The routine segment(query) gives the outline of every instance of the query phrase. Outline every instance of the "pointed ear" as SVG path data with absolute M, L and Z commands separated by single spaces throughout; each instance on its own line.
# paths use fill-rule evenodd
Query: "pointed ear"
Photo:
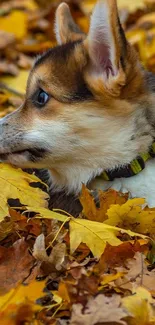
M 67 4 L 65 3 L 61 3 L 58 7 L 56 13 L 55 26 L 55 30 L 56 38 L 59 45 L 64 44 L 68 42 L 77 40 L 81 40 L 85 38 L 85 35 L 76 24 L 73 19 L 69 8 Z
M 92 15 L 90 24 L 90 28 L 87 39 L 84 42 L 86 48 L 90 59 L 89 68 L 89 76 L 91 73 L 91 78 L 93 82 L 98 79 L 103 83 L 104 87 L 110 91 L 113 95 L 120 92 L 120 88 L 125 84 L 126 80 L 126 76 L 124 71 L 124 67 L 126 55 L 128 44 L 125 37 L 124 32 L 121 26 L 119 18 L 118 13 L 117 5 L 115 0 L 99 0 L 96 5 Z

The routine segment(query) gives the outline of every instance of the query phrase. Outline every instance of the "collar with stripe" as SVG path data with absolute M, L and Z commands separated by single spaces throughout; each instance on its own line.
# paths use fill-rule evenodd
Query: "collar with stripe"
M 140 155 L 129 164 L 119 168 L 117 168 L 113 170 L 104 171 L 99 177 L 102 178 L 107 181 L 112 181 L 116 178 L 126 178 L 131 177 L 140 173 L 145 167 L 145 162 L 152 158 L 155 158 L 155 142 L 153 142 L 148 153 L 145 153 Z

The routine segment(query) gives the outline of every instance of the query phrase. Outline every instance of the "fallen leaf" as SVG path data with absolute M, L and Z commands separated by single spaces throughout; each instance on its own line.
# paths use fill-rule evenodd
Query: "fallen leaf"
M 37 300 L 43 296 L 45 296 L 45 294 L 43 291 L 43 290 L 45 287 L 45 281 L 36 282 L 35 280 L 28 285 L 19 284 L 16 288 L 14 288 L 4 295 L 0 297 L 0 305 L 1 311 L 3 311 L 9 308 L 9 306 L 14 305 L 18 306 L 18 304 L 25 303 L 31 303 L 35 304 Z M 38 305 L 36 305 L 36 310 L 41 309 L 41 305 L 40 307 L 38 303 Z
M 58 213 L 54 211 L 48 210 L 47 208 L 28 206 L 27 209 L 27 211 L 32 211 L 37 213 L 38 214 L 34 217 L 36 218 L 55 219 L 61 221 L 59 222 L 64 222 L 64 223 L 70 220 L 70 218 L 69 217 L 62 214 Z
M 97 196 L 98 194 L 98 199 L 100 207 L 96 207 L 95 200 L 93 196 L 89 190 L 83 184 L 82 188 L 82 192 L 80 197 L 80 201 L 83 208 L 83 212 L 82 210 L 83 215 L 87 217 L 87 219 L 94 221 L 102 222 L 107 219 L 107 214 L 106 216 L 107 211 L 112 204 L 119 204 L 121 205 L 126 202 L 128 198 L 128 194 L 124 194 L 117 192 L 114 190 L 110 190 L 106 192 L 102 191 L 98 191 Z
M 116 280 L 119 278 L 123 277 L 125 273 L 123 272 L 118 272 L 115 274 L 111 274 L 103 275 L 101 283 L 102 286 L 108 285 L 107 284 Z
M 92 252 L 94 256 L 99 258 L 103 252 L 105 248 L 107 242 L 113 246 L 117 246 L 121 244 L 121 240 L 116 237 L 120 234 L 118 233 L 123 233 L 127 234 L 132 237 L 136 236 L 137 237 L 146 238 L 145 236 L 129 231 L 131 230 L 126 230 L 119 228 L 110 226 L 103 223 L 96 222 L 88 220 L 80 219 L 76 219 L 72 217 L 68 218 L 65 216 L 45 208 L 40 208 L 28 207 L 28 211 L 32 211 L 40 214 L 34 217 L 37 218 L 41 218 L 56 219 L 64 223 L 69 222 L 70 230 L 70 247 L 71 255 L 76 250 L 81 243 L 85 243 L 89 247 Z
M 132 199 L 121 205 L 112 205 L 107 212 L 108 219 L 103 223 L 111 225 L 116 226 L 126 229 L 130 229 L 143 234 L 151 235 L 155 233 L 155 209 L 144 209 L 145 200 L 143 199 Z
M 111 296 L 110 298 L 103 295 L 98 295 L 97 297 L 93 299 L 93 298 L 89 300 L 85 308 L 80 304 L 74 304 L 72 308 L 72 312 L 70 324 L 73 325 L 94 325 L 100 323 L 104 324 L 105 323 L 110 323 L 127 324 L 126 322 L 121 319 L 127 316 L 127 314 L 122 307 L 120 307 L 121 302 L 121 298 L 119 296 L 115 295 Z
M 134 11 L 137 9 L 142 8 L 144 8 L 144 0 L 135 0 L 137 1 L 131 0 L 127 2 L 126 0 L 117 0 L 118 2 L 118 6 L 119 8 L 124 7 L 126 7 L 129 11 L 133 12 Z
M 26 90 L 26 86 L 27 80 L 29 73 L 29 72 L 25 70 L 21 70 L 16 78 L 11 76 L 5 76 L 1 77 L 1 82 L 9 88 L 7 89 L 13 90 L 13 91 L 18 93 L 19 94 L 24 95 Z
M 7 62 L 8 61 L 1 61 L 0 64 L 0 74 L 5 74 L 3 73 L 8 74 L 13 76 L 17 76 L 19 72 L 19 70 L 17 66 L 15 64 Z
M 27 303 L 22 303 L 20 304 L 11 304 L 7 310 L 0 312 L 0 316 L 1 324 L 6 325 L 28 324 L 36 325 L 40 325 L 40 322 L 36 320 L 32 324 L 32 318 L 34 321 L 36 309 L 33 304 Z
M 2 241 L 6 236 L 7 238 L 7 235 L 11 233 L 14 227 L 13 222 L 9 220 L 10 221 L 2 220 L 4 221 L 0 222 L 0 241 Z
M 22 205 L 30 204 L 36 206 L 47 206 L 47 204 L 48 194 L 40 189 L 35 187 L 32 187 L 31 184 L 39 182 L 42 183 L 40 179 L 38 179 L 35 175 L 31 175 L 25 172 L 24 172 L 19 168 L 15 168 L 10 165 L 6 164 L 0 164 L 0 190 L 1 188 L 0 197 L 0 220 L 2 221 L 4 217 L 8 215 L 8 202 L 7 204 L 8 199 L 19 199 Z
M 17 286 L 18 282 L 22 282 L 29 274 L 32 267 L 34 263 L 34 258 L 30 255 L 29 251 L 29 247 L 27 243 L 25 242 L 24 238 L 22 238 L 15 242 L 12 247 L 8 247 L 8 248 L 0 246 L 0 275 L 1 273 L 0 280 L 0 294 L 3 294 L 13 288 Z
M 146 261 L 145 260 L 145 255 L 139 252 L 137 252 L 134 257 L 134 258 L 129 259 L 128 258 L 124 264 L 126 266 L 116 268 L 117 272 L 124 272 L 126 273 L 123 278 L 116 280 L 115 284 L 123 288 L 126 288 L 126 284 L 130 284 L 130 288 L 135 287 L 142 286 L 154 294 L 155 292 L 155 268 L 151 271 L 149 271 L 147 267 L 148 265 Z
M 49 256 L 47 255 L 45 247 L 45 238 L 43 234 L 41 234 L 41 235 L 37 237 L 34 246 L 33 251 L 33 255 L 35 258 L 36 259 L 43 263 L 43 269 L 45 269 L 46 273 L 46 274 L 56 270 L 60 271 L 62 269 L 62 265 L 64 261 L 66 250 L 66 245 L 63 243 L 59 243 L 54 246 Z
M 5 48 L 9 45 L 13 44 L 15 40 L 15 38 L 13 34 L 11 33 L 6 32 L 2 30 L 0 30 L 0 50 L 1 50 Z
M 104 272 L 108 272 L 106 271 L 110 269 L 108 268 L 113 268 L 117 266 L 123 266 L 126 260 L 128 259 L 132 259 L 135 255 L 136 252 L 141 252 L 139 251 L 143 250 L 143 245 L 147 244 L 147 241 L 143 240 L 142 241 L 142 248 L 140 242 L 141 241 L 137 241 L 132 244 L 133 243 L 127 242 L 122 243 L 119 245 L 114 247 L 109 244 L 107 244 L 103 254 L 102 255 L 98 264 L 96 265 L 95 266 L 95 272 L 103 273 Z
M 0 17 L 0 26 L 1 30 L 6 32 L 11 33 L 18 39 L 22 39 L 26 34 L 27 30 L 27 19 L 26 14 L 22 11 L 15 10 L 8 15 L 4 17 Z
M 71 254 L 74 252 L 81 242 L 85 243 L 90 249 L 92 252 L 94 256 L 99 258 L 104 251 L 105 247 L 106 247 L 106 243 L 108 243 L 113 246 L 117 246 L 121 244 L 121 240 L 117 238 L 119 232 L 125 233 L 132 237 L 137 236 L 142 237 L 140 238 L 145 238 L 145 236 L 126 230 L 115 227 L 110 226 L 92 221 L 81 219 L 71 219 L 69 225 L 70 223 L 70 246 Z
M 126 297 L 122 299 L 122 307 L 132 316 L 129 316 L 128 320 L 128 324 L 131 325 L 154 325 L 155 323 L 155 307 L 154 309 L 155 300 L 153 300 L 150 293 L 145 289 L 141 287 L 140 287 L 133 291 L 133 295 L 131 296 Z

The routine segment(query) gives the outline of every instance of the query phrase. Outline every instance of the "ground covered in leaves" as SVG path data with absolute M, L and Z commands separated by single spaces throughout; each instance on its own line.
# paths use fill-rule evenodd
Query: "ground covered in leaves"
M 128 196 L 114 191 L 99 192 L 99 206 L 96 206 L 94 200 L 88 190 L 84 186 L 80 198 L 83 210 L 78 220 L 62 211 L 49 211 L 48 206 L 48 187 L 39 180 L 35 175 L 31 175 L 5 164 L 0 164 L 0 324 L 5 325 L 37 325 L 46 324 L 63 325 L 67 324 L 76 325 L 115 324 L 134 325 L 155 325 L 155 209 L 148 209 L 144 199 L 137 199 L 129 200 Z M 52 0 L 13 0 L 0 2 L 0 118 L 12 111 L 21 104 L 24 96 L 26 80 L 34 58 L 38 54 L 56 44 L 53 32 L 54 13 L 56 7 L 60 1 Z M 130 1 L 118 0 L 121 20 L 128 38 L 138 51 L 144 67 L 155 73 L 155 0 L 142 0 Z M 95 1 L 91 0 L 70 0 L 69 2 L 74 18 L 84 31 L 88 31 L 88 19 Z

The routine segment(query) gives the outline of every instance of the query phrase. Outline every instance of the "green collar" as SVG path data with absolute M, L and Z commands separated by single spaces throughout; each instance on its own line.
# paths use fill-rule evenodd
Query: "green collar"
M 145 167 L 145 162 L 152 158 L 155 158 L 155 142 L 153 142 L 148 153 L 145 153 L 140 155 L 129 164 L 125 166 L 111 170 L 105 171 L 99 176 L 102 178 L 107 181 L 112 181 L 116 178 L 126 178 L 139 174 Z

